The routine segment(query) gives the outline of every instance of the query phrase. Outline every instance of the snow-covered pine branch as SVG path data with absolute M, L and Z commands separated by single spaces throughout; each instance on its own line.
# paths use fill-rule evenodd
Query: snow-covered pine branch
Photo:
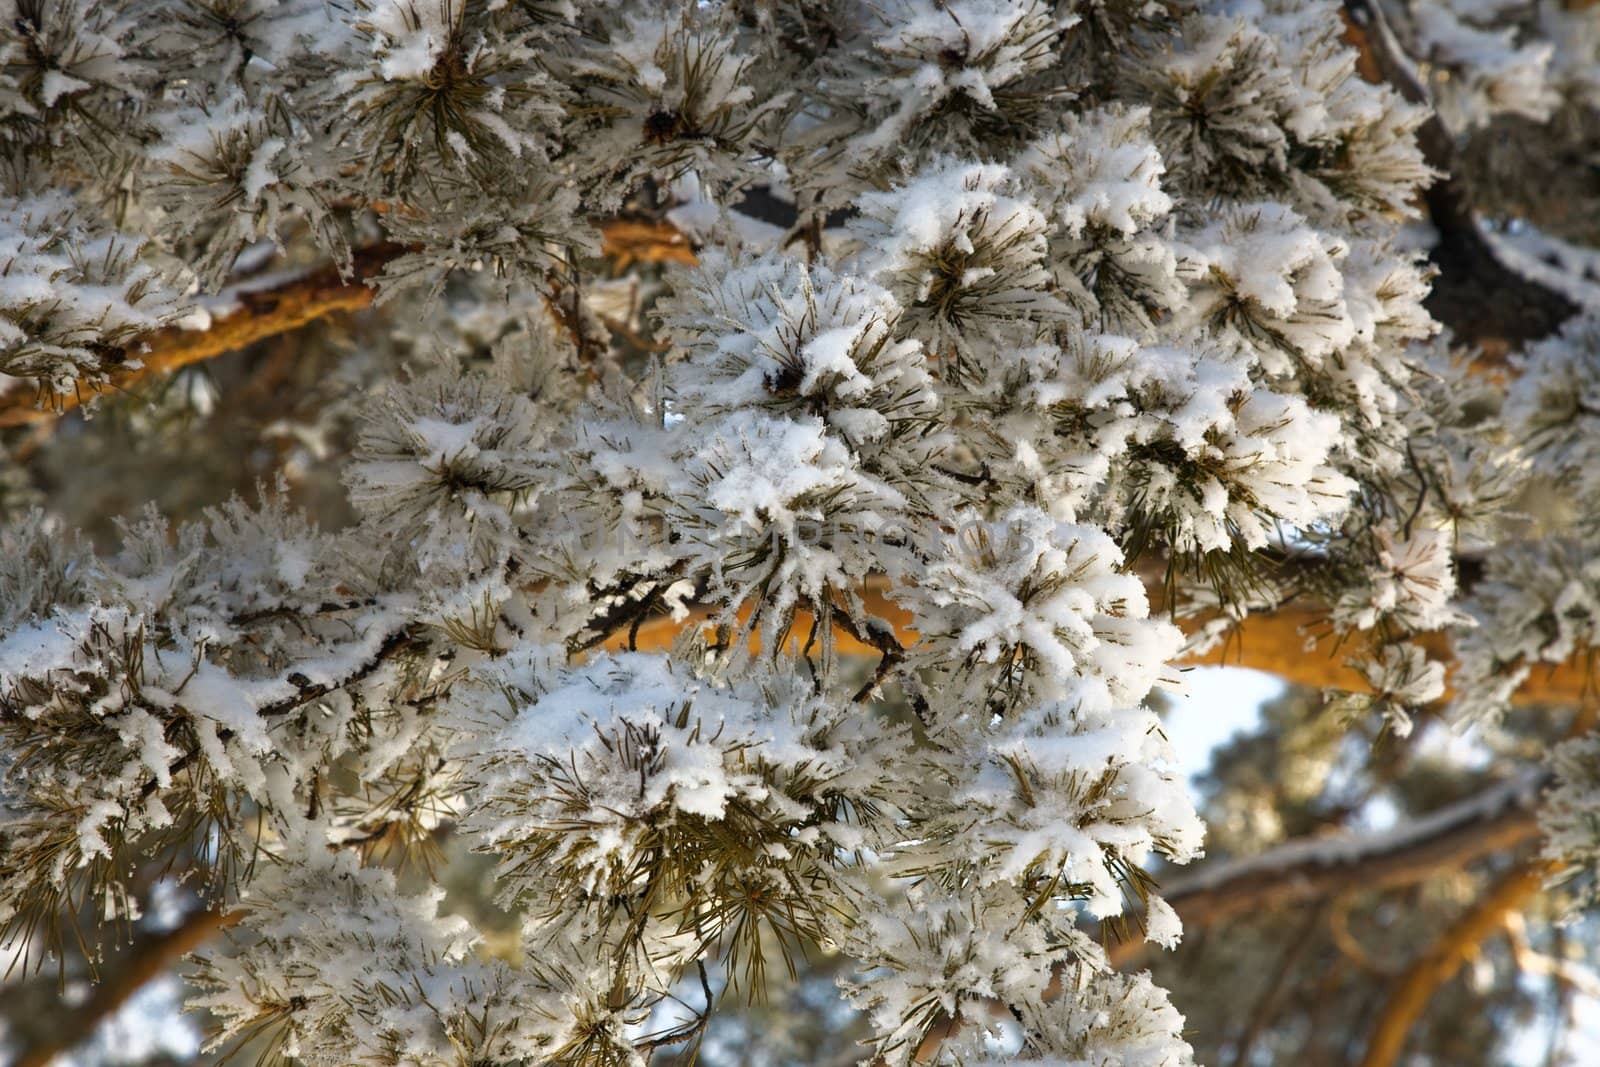
M 871 1019 L 870 1056 L 905 1065 L 939 1034 L 938 1063 L 1191 1064 L 1181 1012 L 1148 977 L 1113 973 L 1091 925 L 1146 915 L 1151 939 L 1171 948 L 1182 934 L 1149 869 L 1200 857 L 1204 832 L 1150 700 L 1185 647 L 1179 628 L 1152 608 L 1140 569 L 1164 569 L 1167 612 L 1235 618 L 1310 593 L 1376 696 L 1352 709 L 1403 730 L 1445 684 L 1413 636 L 1454 630 L 1462 713 L 1492 719 L 1530 669 L 1596 647 L 1600 332 L 1586 319 L 1531 350 L 1505 400 L 1473 377 L 1424 306 L 1430 276 L 1404 228 L 1431 173 L 1414 138 L 1425 111 L 1361 76 L 1329 0 L 1116 4 L 1007 0 L 635 2 L 12 0 L 0 22 L 0 371 L 62 396 L 104 385 L 147 339 L 271 256 L 353 269 L 358 249 L 384 246 L 377 309 L 332 368 L 323 411 L 274 425 L 340 470 L 350 509 L 325 530 L 290 505 L 292 472 L 178 524 L 150 511 L 123 525 L 119 548 L 95 552 L 45 506 L 8 513 L 0 537 L 0 938 L 30 960 L 64 950 L 85 913 L 106 938 L 139 915 L 151 870 L 171 871 L 208 907 L 238 914 L 235 939 L 203 953 L 194 1003 L 221 1021 L 220 1042 L 256 1038 L 305 1063 L 631 1065 L 702 1040 L 715 1005 L 706 966 L 756 997 L 785 981 L 771 955 L 843 954 L 843 993 Z M 1571 56 L 1475 29 L 1465 3 L 1405 24 L 1460 80 L 1440 100 L 1466 124 L 1547 113 L 1588 91 Z M 509 950 L 449 908 L 430 858 L 443 838 L 494 859 L 495 899 L 518 918 Z M 699 246 L 696 267 L 616 270 L 598 255 L 602 219 L 669 220 Z M 1588 863 L 1586 749 L 1564 749 L 1553 848 Z M 693 602 L 710 612 L 666 650 L 600 652 Z M 1530 530 L 1516 501 L 1553 485 L 1573 500 L 1554 530 Z M 792 226 L 739 210 L 752 190 L 795 208 Z M 872 581 L 912 620 L 898 629 L 861 592 Z M 1457 579 L 1462 555 L 1485 561 L 1470 589 Z M 839 633 L 875 654 L 841 655 Z

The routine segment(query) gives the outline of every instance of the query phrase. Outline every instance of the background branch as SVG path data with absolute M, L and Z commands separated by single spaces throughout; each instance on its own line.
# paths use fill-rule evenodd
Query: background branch
M 1401 976 L 1384 1005 L 1361 1062 L 1361 1067 L 1390 1067 L 1397 1061 L 1412 1028 L 1420 1018 L 1435 990 L 1452 978 L 1461 966 L 1476 954 L 1480 944 L 1537 895 L 1557 866 L 1549 860 L 1533 859 L 1518 864 L 1495 884 L 1488 894 L 1462 916 Z
M 120 962 L 65 1019 L 51 1015 L 44 1017 L 49 1028 L 25 1040 L 11 1067 L 45 1067 L 58 1055 L 67 1051 L 90 1036 L 96 1026 L 113 1014 L 146 984 L 164 973 L 182 958 L 237 921 L 240 913 L 216 911 L 202 908 L 190 913 L 173 928 L 138 939 L 118 956 Z M 26 1033 L 26 1019 L 13 1018 L 11 1022 Z
M 1346 892 L 1388 888 L 1415 883 L 1441 871 L 1458 868 L 1483 856 L 1511 849 L 1539 834 L 1536 805 L 1549 776 L 1542 768 L 1384 833 L 1349 837 L 1324 837 L 1289 841 L 1262 854 L 1216 865 L 1166 886 L 1162 894 L 1187 923 L 1205 924 L 1252 914 L 1266 909 Z
M 1541 770 L 1485 791 L 1390 832 L 1359 837 L 1301 839 L 1288 842 L 1257 856 L 1220 864 L 1162 889 L 1163 898 L 1177 910 L 1187 929 L 1305 901 L 1325 901 L 1344 893 L 1407 886 L 1490 854 L 1514 848 L 1539 833 L 1535 805 L 1548 776 Z M 1537 859 L 1517 868 L 1400 980 L 1399 988 L 1408 1001 L 1400 1008 L 1387 1008 L 1385 1026 L 1397 1030 L 1400 1042 L 1423 1009 L 1433 988 L 1447 979 L 1479 942 L 1542 887 L 1553 866 Z M 943 1042 L 960 1029 L 960 1021 L 941 1017 L 920 1043 L 915 1062 L 930 1062 Z M 1120 968 L 1132 963 L 1146 947 L 1144 940 L 1131 938 L 1109 945 L 1110 962 Z M 1062 993 L 1059 972 L 1044 994 L 1049 1001 Z M 1321 918 L 1320 908 L 1306 920 L 1307 933 Z M 1361 1067 L 1388 1067 L 1392 1060 L 1370 1060 Z M 996 1002 L 990 1008 L 1002 1016 L 1006 1009 Z M 1382 1040 L 1393 1040 L 1386 1029 Z

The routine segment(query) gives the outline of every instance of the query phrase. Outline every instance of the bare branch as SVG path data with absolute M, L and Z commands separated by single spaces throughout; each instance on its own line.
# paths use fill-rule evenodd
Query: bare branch
M 665 262 L 693 266 L 698 260 L 691 243 L 687 237 L 667 222 L 624 219 L 613 220 L 602 225 L 602 254 L 612 261 L 620 271 L 637 262 Z

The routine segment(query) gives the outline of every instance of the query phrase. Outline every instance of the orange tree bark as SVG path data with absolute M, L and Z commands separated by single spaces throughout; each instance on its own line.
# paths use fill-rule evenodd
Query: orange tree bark
M 1267 672 L 1295 685 L 1366 692 L 1371 690 L 1360 674 L 1346 666 L 1329 640 L 1308 647 L 1308 634 L 1315 631 L 1321 619 L 1315 609 L 1294 607 L 1248 615 L 1228 640 L 1209 651 L 1180 661 L 1191 666 L 1234 666 Z M 1580 658 L 1561 664 L 1537 667 L 1515 696 L 1519 703 L 1577 705 L 1594 695 L 1588 662 Z M 685 627 L 711 625 L 717 609 L 698 604 L 681 623 L 661 614 L 633 627 L 623 627 L 610 634 L 602 645 L 609 649 L 663 650 L 671 646 Z M 893 626 L 900 644 L 910 646 L 918 639 L 910 613 L 895 603 L 885 583 L 870 580 L 860 592 L 867 609 Z M 839 653 L 876 655 L 880 650 L 845 630 L 835 630 L 835 648 Z M 1453 659 L 1448 636 L 1434 632 L 1419 639 L 1432 657 L 1448 663 Z M 804 609 L 798 613 L 789 632 L 803 636 L 810 632 L 814 617 Z
M 131 349 L 139 364 L 114 370 L 103 383 L 81 382 L 73 393 L 39 395 L 30 390 L 16 389 L 0 397 L 0 427 L 21 425 L 51 419 L 105 393 L 124 392 L 146 378 L 167 373 L 241 349 L 253 343 L 294 330 L 332 314 L 364 308 L 372 303 L 376 291 L 366 283 L 403 249 L 393 245 L 381 245 L 356 252 L 349 277 L 344 277 L 332 266 L 324 267 L 272 288 L 238 293 L 237 308 L 213 319 L 207 330 L 166 329 L 146 338 L 142 346 Z
M 242 290 L 236 295 L 237 307 L 216 317 L 205 330 L 165 329 L 144 338 L 129 350 L 138 363 L 114 369 L 102 383 L 81 382 L 73 393 L 43 394 L 20 387 L 0 396 L 0 428 L 36 423 L 57 417 L 103 394 L 126 391 L 144 380 L 245 348 L 250 344 L 298 329 L 323 317 L 370 307 L 377 293 L 370 283 L 405 247 L 386 243 L 357 250 L 346 275 L 330 264 L 264 290 Z M 616 218 L 600 224 L 603 253 L 621 267 L 636 262 L 668 262 L 692 265 L 696 258 L 689 240 L 669 224 Z
M 1435 991 L 1454 976 L 1462 965 L 1475 955 L 1480 944 L 1537 895 L 1557 867 L 1551 861 L 1536 858 L 1521 862 L 1506 874 L 1401 976 L 1385 1003 L 1359 1067 L 1390 1067 L 1397 1062 L 1410 1032 L 1424 1012 Z

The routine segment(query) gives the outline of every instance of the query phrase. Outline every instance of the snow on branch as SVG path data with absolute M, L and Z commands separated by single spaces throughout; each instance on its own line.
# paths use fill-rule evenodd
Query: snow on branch
M 1507 851 L 1538 833 L 1536 805 L 1549 779 L 1548 771 L 1536 770 L 1381 833 L 1342 835 L 1286 842 L 1259 855 L 1213 865 L 1164 885 L 1165 898 L 1187 922 L 1210 923 L 1245 915 L 1260 909 L 1352 891 L 1378 889 L 1412 883 L 1439 871 L 1457 867 L 1483 855 Z

